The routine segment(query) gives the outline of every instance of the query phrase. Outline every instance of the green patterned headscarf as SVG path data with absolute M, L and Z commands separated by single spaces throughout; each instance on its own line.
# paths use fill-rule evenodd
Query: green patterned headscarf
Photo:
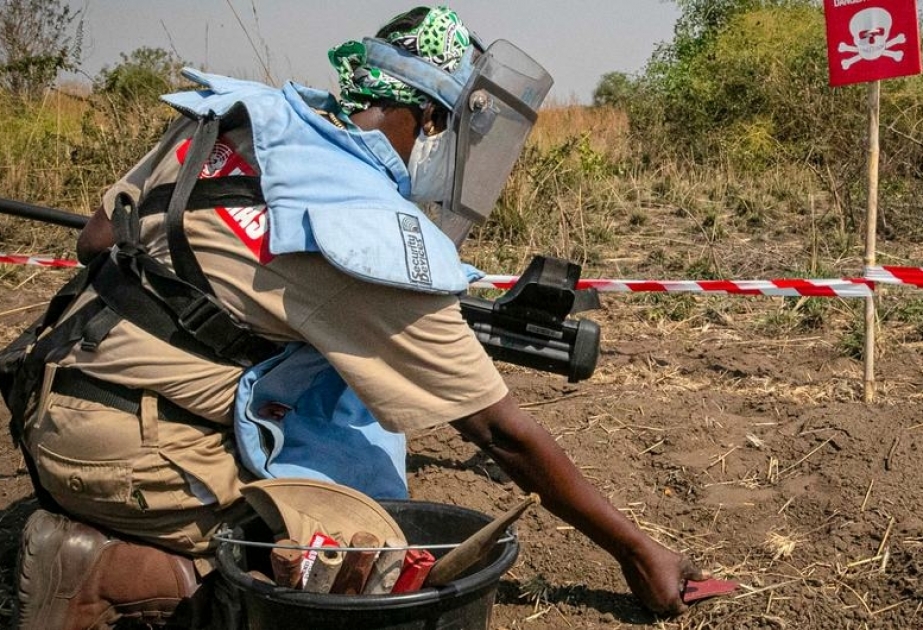
M 388 42 L 422 58 L 450 73 L 456 68 L 465 51 L 471 43 L 470 34 L 455 12 L 447 7 L 441 6 L 432 8 L 419 7 L 396 17 L 379 31 Z M 368 108 L 371 100 L 387 99 L 401 103 L 423 106 L 431 100 L 427 95 L 375 67 L 368 65 L 365 46 L 361 42 L 349 41 L 328 51 L 328 58 L 338 74 L 341 108 L 346 115 Z M 417 21 L 412 18 L 427 10 L 425 17 L 416 26 L 400 27 L 402 23 Z

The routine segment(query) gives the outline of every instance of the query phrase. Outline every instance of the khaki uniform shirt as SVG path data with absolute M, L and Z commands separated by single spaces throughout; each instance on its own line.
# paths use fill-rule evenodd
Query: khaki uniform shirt
M 506 392 L 502 379 L 463 318 L 456 297 L 431 295 L 376 285 L 355 279 L 333 268 L 318 253 L 288 254 L 265 261 L 266 217 L 262 212 L 238 213 L 233 221 L 229 212 L 187 211 L 184 222 L 189 241 L 218 298 L 239 318 L 260 334 L 279 341 L 307 341 L 323 353 L 386 428 L 401 431 L 428 427 L 465 417 L 498 401 Z M 208 418 L 228 421 L 234 387 L 239 371 L 235 368 L 217 368 L 188 354 L 174 350 L 126 323 L 108 345 L 92 356 L 78 354 L 74 360 L 81 368 L 102 378 L 151 389 Z M 192 133 L 193 125 L 183 121 L 173 127 L 160 145 L 105 196 L 107 212 L 111 212 L 116 192 L 127 192 L 137 198 L 157 185 L 174 181 L 179 167 L 175 148 Z M 168 261 L 167 245 L 160 216 L 143 221 L 142 241 L 154 256 Z M 219 153 L 230 150 L 254 165 L 249 128 L 241 128 L 223 137 Z M 125 373 L 119 356 L 147 357 Z M 132 353 L 135 343 L 145 344 L 147 352 Z M 164 359 L 149 361 L 151 349 Z
M 508 391 L 501 377 L 462 317 L 457 297 L 425 294 L 368 283 L 342 273 L 315 252 L 272 256 L 267 251 L 267 217 L 262 207 L 186 211 L 183 224 L 191 246 L 217 297 L 232 313 L 259 334 L 277 341 L 305 341 L 320 350 L 385 428 L 394 431 L 421 429 L 462 418 L 498 402 Z M 66 495 L 66 507 L 99 523 L 99 497 L 92 494 L 113 495 L 101 500 L 112 510 L 102 524 L 185 550 L 204 551 L 207 534 L 217 525 L 200 517 L 191 534 L 185 518 L 171 518 L 152 528 L 153 503 L 164 510 L 197 511 L 196 507 L 227 508 L 240 498 L 239 485 L 250 478 L 235 463 L 233 436 L 213 423 L 231 428 L 239 367 L 215 364 L 156 339 L 128 321 L 119 322 L 94 353 L 76 348 L 59 365 L 78 368 L 90 376 L 160 395 L 210 422 L 201 426 L 149 420 L 141 431 L 123 429 L 124 420 L 87 421 L 86 404 L 61 419 L 62 397 L 48 396 L 58 412 L 45 412 L 26 433 L 43 479 L 54 495 Z M 175 182 L 185 146 L 195 127 L 191 121 L 178 120 L 157 146 L 104 196 L 104 207 L 111 217 L 118 192 L 126 192 L 137 201 L 157 185 Z M 205 174 L 258 174 L 250 130 L 245 125 L 222 134 L 212 154 Z M 121 485 L 110 481 L 117 476 L 137 477 L 136 461 L 147 458 L 179 471 L 187 487 L 181 492 L 166 484 L 177 499 L 162 501 L 149 474 Z M 158 260 L 170 262 L 162 214 L 142 219 L 141 241 Z M 67 481 L 77 472 L 82 476 L 81 498 L 75 498 Z M 167 531 L 185 527 L 184 541 L 174 542 Z M 133 490 L 146 485 L 139 501 Z

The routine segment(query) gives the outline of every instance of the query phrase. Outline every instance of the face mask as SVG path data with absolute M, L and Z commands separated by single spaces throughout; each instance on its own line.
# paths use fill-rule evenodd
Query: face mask
M 454 176 L 454 163 L 450 164 L 450 140 L 448 134 L 444 131 L 435 135 L 427 136 L 421 131 L 416 140 L 412 149 L 407 166 L 411 182 L 410 200 L 417 203 L 438 202 L 443 202 L 450 177 Z

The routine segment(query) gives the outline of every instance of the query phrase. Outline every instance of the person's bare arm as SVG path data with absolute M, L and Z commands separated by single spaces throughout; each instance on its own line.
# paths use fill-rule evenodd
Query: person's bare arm
M 550 434 L 528 414 L 508 395 L 497 403 L 469 417 L 453 422 L 452 426 L 492 457 L 503 470 L 525 491 L 539 493 L 543 506 L 582 532 L 612 555 L 620 564 L 629 586 L 646 607 L 658 613 L 677 614 L 686 609 L 681 599 L 681 591 L 686 579 L 702 579 L 706 575 L 683 556 L 669 550 L 656 542 L 638 528 L 606 499 L 580 472 Z
M 115 244 L 114 228 L 110 220 L 101 205 L 90 218 L 78 237 L 77 246 L 77 257 L 81 263 L 86 264 L 97 254 L 106 250 Z

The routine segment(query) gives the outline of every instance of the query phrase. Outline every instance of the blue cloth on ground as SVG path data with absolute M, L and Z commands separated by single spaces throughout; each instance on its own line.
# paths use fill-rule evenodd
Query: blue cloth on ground
M 309 478 L 346 485 L 377 499 L 392 498 L 402 499 L 408 496 L 405 468 L 406 440 L 404 434 L 389 432 L 382 427 L 324 357 L 312 347 L 305 344 L 292 343 L 282 353 L 246 371 L 239 384 L 236 398 L 235 431 L 240 459 L 245 467 L 260 478 L 292 477 Z M 260 410 L 269 403 L 290 408 L 281 419 L 260 416 Z

